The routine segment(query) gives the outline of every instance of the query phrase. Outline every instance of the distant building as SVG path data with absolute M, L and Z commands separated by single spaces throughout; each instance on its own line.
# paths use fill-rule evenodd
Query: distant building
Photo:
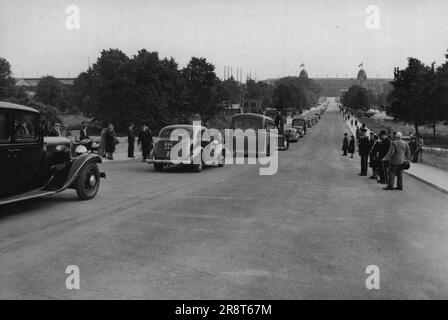
M 352 85 L 358 85 L 372 91 L 376 94 L 384 94 L 390 91 L 392 89 L 390 82 L 394 79 L 390 78 L 367 78 L 367 75 L 364 69 L 360 69 L 358 73 L 357 78 L 339 77 L 321 77 L 311 78 L 322 88 L 321 94 L 322 96 L 333 97 L 339 97 L 343 92 L 348 90 Z M 304 78 L 308 77 L 308 72 L 304 69 L 300 71 L 299 77 Z M 263 82 L 273 85 L 279 80 L 277 79 L 268 79 Z
M 16 80 L 16 86 L 23 88 L 26 93 L 31 96 L 34 95 L 37 86 L 41 78 L 21 78 Z M 73 85 L 75 78 L 56 78 L 63 84 L 69 86 Z

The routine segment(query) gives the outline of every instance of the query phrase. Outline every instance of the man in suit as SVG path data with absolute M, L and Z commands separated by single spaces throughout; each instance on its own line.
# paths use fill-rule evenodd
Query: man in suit
M 131 123 L 128 128 L 127 130 L 128 144 L 128 158 L 133 158 L 135 157 L 134 154 L 135 138 L 134 125 Z
M 367 176 L 368 164 L 368 158 L 370 151 L 370 143 L 368 138 L 366 135 L 366 129 L 360 129 L 360 136 L 358 142 L 358 149 L 361 160 L 361 171 L 359 175 L 362 176 Z
M 391 142 L 385 130 L 381 130 L 380 135 L 381 142 L 379 143 L 378 158 L 379 176 L 380 178 L 378 182 L 382 184 L 383 184 L 387 183 L 388 177 L 388 168 L 389 164 L 388 161 L 381 160 L 385 157 L 389 150 Z
M 410 159 L 411 154 L 410 149 L 408 144 L 402 140 L 402 132 L 397 132 L 395 136 L 395 140 L 392 141 L 389 151 L 383 159 L 383 161 L 388 160 L 389 162 L 389 179 L 388 186 L 382 189 L 385 190 L 394 190 L 395 178 L 397 175 L 397 187 L 395 190 L 403 190 L 403 183 L 402 178 L 403 170 L 402 166 L 406 159 Z

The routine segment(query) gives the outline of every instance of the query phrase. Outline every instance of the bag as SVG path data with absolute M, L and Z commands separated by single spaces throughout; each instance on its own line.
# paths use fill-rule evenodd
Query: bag
M 405 170 L 411 169 L 410 168 L 410 161 L 406 160 L 402 165 L 402 169 Z

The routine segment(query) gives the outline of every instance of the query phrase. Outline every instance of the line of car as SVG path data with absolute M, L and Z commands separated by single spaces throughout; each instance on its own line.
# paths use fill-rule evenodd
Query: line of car
M 61 192 L 69 188 L 75 189 L 80 199 L 85 200 L 94 198 L 98 192 L 100 184 L 100 178 L 105 178 L 106 174 L 100 171 L 98 165 L 102 160 L 99 155 L 89 152 L 82 142 L 76 143 L 62 136 L 44 137 L 39 112 L 32 108 L 6 102 L 0 102 L 0 205 L 50 195 Z M 247 113 L 234 115 L 231 120 L 230 129 L 244 134 L 250 128 L 257 133 L 261 129 L 268 133 L 263 142 L 259 140 L 259 135 L 255 134 L 256 144 L 256 150 L 249 150 L 248 136 L 243 137 L 244 144 L 235 146 L 233 155 L 240 154 L 248 156 L 255 151 L 255 156 L 259 156 L 260 152 L 267 156 L 271 155 L 273 146 L 270 145 L 272 130 L 276 129 L 273 118 L 258 114 Z M 193 145 L 194 139 L 191 139 L 190 152 L 191 161 L 187 165 L 197 172 L 202 171 L 204 165 L 223 166 L 225 162 L 226 152 L 222 138 L 218 137 L 217 131 L 202 126 L 199 132 L 199 144 Z M 192 136 L 194 131 L 192 125 L 173 125 L 162 128 L 147 162 L 154 165 L 155 171 L 161 171 L 167 166 L 176 165 L 170 157 L 175 141 L 170 141 L 171 131 L 178 129 L 182 129 Z M 310 127 L 319 121 L 321 114 L 326 111 L 324 106 L 318 113 L 293 118 L 291 127 L 283 132 L 276 133 L 274 139 L 278 139 L 277 145 L 279 150 L 287 150 L 291 141 L 297 141 L 304 133 L 304 126 Z M 216 161 L 211 163 L 203 161 L 203 151 L 211 145 L 211 155 L 216 152 Z M 294 129 L 295 133 L 291 135 Z
M 193 171 L 198 172 L 202 171 L 204 165 L 210 165 L 204 162 L 202 154 L 204 149 L 211 145 L 217 153 L 216 162 L 211 165 L 220 167 L 224 166 L 226 154 L 224 143 L 223 134 L 219 139 L 216 135 L 216 131 L 203 126 L 195 139 L 192 138 L 195 131 L 193 125 L 178 124 L 180 125 L 170 125 L 163 128 L 156 139 L 147 163 L 154 165 L 155 171 L 161 171 L 167 167 L 178 166 L 189 166 Z M 271 155 L 272 149 L 270 143 L 271 130 L 276 128 L 273 119 L 265 115 L 250 113 L 237 114 L 232 116 L 229 127 L 234 133 L 238 130 L 243 133 L 250 128 L 255 132 L 255 141 L 256 149 L 252 151 L 249 147 L 249 137 L 244 136 L 244 143 L 240 146 L 234 143 L 233 156 L 238 154 L 246 156 L 259 156 L 260 152 L 267 156 Z M 289 147 L 289 142 L 296 142 L 305 135 L 306 129 L 305 127 L 310 128 L 318 122 L 329 104 L 322 104 L 318 109 L 304 114 L 298 117 L 293 118 L 291 125 L 285 127 L 284 132 L 277 132 L 277 145 L 279 150 L 287 150 Z M 171 140 L 171 133 L 178 129 L 182 129 L 190 134 L 190 152 L 189 161 L 182 161 L 182 163 L 173 160 L 172 154 L 173 148 L 176 142 Z M 263 128 L 267 134 L 264 141 L 259 141 L 258 131 Z M 201 142 L 196 145 L 192 142 L 196 140 Z M 208 132 L 213 130 L 213 133 Z

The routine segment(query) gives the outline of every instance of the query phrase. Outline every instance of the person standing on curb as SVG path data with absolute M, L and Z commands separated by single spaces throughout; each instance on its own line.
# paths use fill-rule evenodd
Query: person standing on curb
M 349 142 L 348 135 L 346 132 L 344 135 L 342 148 L 343 154 L 343 156 L 347 156 L 348 148 L 349 150 Z
M 372 169 L 372 176 L 368 178 L 372 179 L 377 180 L 378 176 L 378 163 L 379 143 L 379 137 L 371 132 L 371 137 L 372 137 L 370 141 L 371 149 L 370 147 L 369 161 L 370 159 L 369 165 Z
M 416 148 L 412 156 L 412 162 L 415 163 L 420 162 L 418 161 L 422 159 L 419 159 L 423 149 L 423 140 L 420 135 L 419 137 L 416 137 Z
M 349 144 L 348 152 L 351 154 L 351 158 L 353 158 L 353 154 L 355 153 L 355 138 L 352 134 Z
M 379 144 L 378 158 L 379 168 L 379 176 L 380 178 L 378 182 L 382 184 L 386 184 L 388 180 L 388 168 L 389 164 L 388 161 L 381 160 L 385 157 L 389 150 L 391 142 L 385 130 L 381 130 L 380 134 L 380 138 L 381 140 Z
M 358 143 L 358 149 L 360 157 L 361 165 L 361 171 L 359 175 L 362 176 L 367 176 L 368 164 L 368 158 L 370 150 L 370 145 L 368 137 L 366 135 L 366 129 L 362 129 L 360 135 L 360 137 Z
M 403 165 L 408 158 L 409 160 L 411 155 L 410 152 L 409 145 L 402 140 L 402 132 L 397 132 L 395 136 L 395 140 L 391 142 L 390 148 L 383 160 L 389 160 L 389 181 L 387 187 L 383 188 L 383 190 L 394 190 L 395 179 L 395 175 L 397 178 L 397 187 L 395 190 L 403 190 L 403 182 L 402 178 L 403 174 Z

